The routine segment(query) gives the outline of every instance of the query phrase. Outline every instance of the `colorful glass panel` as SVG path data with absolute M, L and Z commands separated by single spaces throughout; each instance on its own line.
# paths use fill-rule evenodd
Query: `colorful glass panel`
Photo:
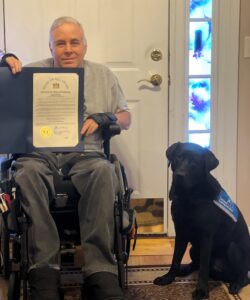
M 190 0 L 190 18 L 211 18 L 212 16 L 212 0 Z
M 211 45 L 212 47 L 211 36 L 212 30 L 211 21 L 207 21 L 203 22 L 190 22 L 190 26 L 189 49 L 189 75 L 211 75 Z
M 188 130 L 210 130 L 210 102 L 211 88 L 210 79 L 189 79 L 189 115 Z
M 211 147 L 210 146 L 210 133 L 189 133 L 189 142 L 195 143 L 207 148 Z

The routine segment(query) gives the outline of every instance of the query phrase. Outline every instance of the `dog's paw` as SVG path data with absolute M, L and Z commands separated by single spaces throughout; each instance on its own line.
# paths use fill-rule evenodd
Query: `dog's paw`
M 241 288 L 239 285 L 240 284 L 233 283 L 231 284 L 230 285 L 228 289 L 230 294 L 235 295 L 233 294 L 238 294 L 238 293 Z
M 153 282 L 156 285 L 167 285 L 173 282 L 174 280 L 176 278 L 168 274 L 165 274 L 165 275 L 155 278 Z
M 246 276 L 245 280 L 244 280 L 241 282 L 234 282 L 229 285 L 229 293 L 233 295 L 236 294 L 238 294 L 242 288 L 250 283 L 250 281 Z
M 208 291 L 201 289 L 196 289 L 192 294 L 192 299 L 195 300 L 209 299 L 209 295 Z

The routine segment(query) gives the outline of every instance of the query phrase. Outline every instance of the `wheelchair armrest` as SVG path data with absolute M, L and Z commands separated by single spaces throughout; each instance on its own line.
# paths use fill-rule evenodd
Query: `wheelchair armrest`
M 108 140 L 113 137 L 113 136 L 118 135 L 121 133 L 121 128 L 118 124 L 114 123 L 115 124 L 110 124 L 106 127 L 103 130 L 102 135 L 104 140 Z
M 109 160 L 110 154 L 110 140 L 113 136 L 118 135 L 121 133 L 121 128 L 118 124 L 114 123 L 115 124 L 110 124 L 106 127 L 103 129 L 102 134 L 104 140 L 103 143 L 104 152 Z

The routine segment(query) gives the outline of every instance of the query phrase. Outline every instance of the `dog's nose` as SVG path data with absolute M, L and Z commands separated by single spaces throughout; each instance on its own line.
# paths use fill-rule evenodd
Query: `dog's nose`
M 178 169 L 175 173 L 174 171 L 174 176 L 177 177 L 185 177 L 186 175 L 186 173 L 184 169 Z

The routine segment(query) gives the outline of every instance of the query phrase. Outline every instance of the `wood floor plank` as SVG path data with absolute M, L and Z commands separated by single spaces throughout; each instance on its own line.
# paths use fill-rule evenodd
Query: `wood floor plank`
M 171 262 L 174 249 L 174 238 L 138 238 L 136 244 L 135 251 L 131 250 L 128 264 L 129 266 L 152 265 L 169 265 Z M 183 259 L 183 263 L 186 263 L 190 262 L 189 251 L 189 247 L 185 254 Z

